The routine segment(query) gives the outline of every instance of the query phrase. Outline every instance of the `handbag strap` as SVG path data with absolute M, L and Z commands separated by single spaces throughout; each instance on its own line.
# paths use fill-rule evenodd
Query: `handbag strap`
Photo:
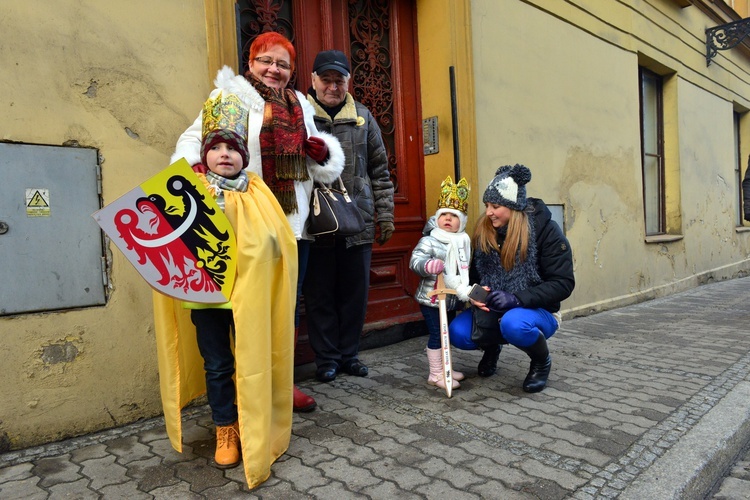
M 342 195 L 347 203 L 351 203 L 352 201 L 348 194 L 348 190 L 346 188 L 340 175 L 339 175 L 337 179 L 339 186 L 338 190 Z M 332 193 L 330 193 L 331 188 L 335 190 L 332 183 L 337 181 L 335 180 L 329 185 L 328 185 L 319 181 L 315 181 L 318 185 L 320 190 L 321 190 L 327 195 L 331 198 L 335 200 L 335 198 Z

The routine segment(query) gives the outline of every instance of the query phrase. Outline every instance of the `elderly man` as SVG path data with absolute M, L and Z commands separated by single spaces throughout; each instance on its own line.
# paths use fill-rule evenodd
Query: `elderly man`
M 315 110 L 315 123 L 318 130 L 331 133 L 339 139 L 345 153 L 345 166 L 341 175 L 347 190 L 358 206 L 365 220 L 365 230 L 356 235 L 347 237 L 319 236 L 311 247 L 306 278 L 304 284 L 309 340 L 316 357 L 316 379 L 325 382 L 333 381 L 340 371 L 355 376 L 367 376 L 369 368 L 359 360 L 359 345 L 366 314 L 372 246 L 376 236 L 375 223 L 379 226 L 378 244 L 384 245 L 394 233 L 393 183 L 390 178 L 387 156 L 380 130 L 374 117 L 364 105 L 355 101 L 347 90 L 351 71 L 348 59 L 342 51 L 331 50 L 318 53 L 313 64 L 312 83 L 307 98 Z

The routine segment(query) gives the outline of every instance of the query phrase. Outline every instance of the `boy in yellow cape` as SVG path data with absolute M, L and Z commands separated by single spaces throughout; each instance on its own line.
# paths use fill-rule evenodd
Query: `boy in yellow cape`
M 170 443 L 177 451 L 182 452 L 181 419 L 180 409 L 206 391 L 217 433 L 215 464 L 221 468 L 235 467 L 242 459 L 248 486 L 253 489 L 269 477 L 271 464 L 287 450 L 291 436 L 294 338 L 294 312 L 298 269 L 296 239 L 276 198 L 259 176 L 243 171 L 248 162 L 247 139 L 247 111 L 234 95 L 220 96 L 205 103 L 201 156 L 203 163 L 192 167 L 229 219 L 237 238 L 237 277 L 228 303 L 220 305 L 182 303 L 158 293 L 154 293 L 154 310 L 162 401 Z

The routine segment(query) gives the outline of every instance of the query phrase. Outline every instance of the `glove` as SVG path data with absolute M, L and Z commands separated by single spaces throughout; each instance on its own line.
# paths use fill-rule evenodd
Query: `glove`
M 510 309 L 516 308 L 522 306 L 514 294 L 500 290 L 496 291 L 491 291 L 485 301 L 485 305 L 491 310 L 495 312 L 502 313 Z
M 387 221 L 380 221 L 378 223 L 380 230 L 380 235 L 376 240 L 379 245 L 384 245 L 392 236 L 395 229 L 393 222 Z
M 426 262 L 425 267 L 425 272 L 433 275 L 437 275 L 443 272 L 445 267 L 443 261 L 438 259 L 431 259 Z
M 206 174 L 208 171 L 207 167 L 203 164 L 202 163 L 198 163 L 194 165 L 193 164 L 192 169 L 195 173 Z
M 316 162 L 321 164 L 325 162 L 329 155 L 327 146 L 324 140 L 318 137 L 310 136 L 305 142 L 305 148 L 306 154 Z

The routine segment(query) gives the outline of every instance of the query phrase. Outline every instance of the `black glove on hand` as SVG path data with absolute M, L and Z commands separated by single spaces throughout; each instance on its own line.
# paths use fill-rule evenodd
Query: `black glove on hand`
M 520 303 L 514 294 L 504 291 L 499 290 L 490 292 L 485 301 L 485 305 L 491 310 L 499 313 L 503 313 L 508 310 L 513 308 L 520 307 Z
M 380 235 L 376 238 L 379 245 L 385 244 L 392 236 L 395 230 L 394 222 L 386 221 L 379 221 L 378 223 L 380 230 Z

